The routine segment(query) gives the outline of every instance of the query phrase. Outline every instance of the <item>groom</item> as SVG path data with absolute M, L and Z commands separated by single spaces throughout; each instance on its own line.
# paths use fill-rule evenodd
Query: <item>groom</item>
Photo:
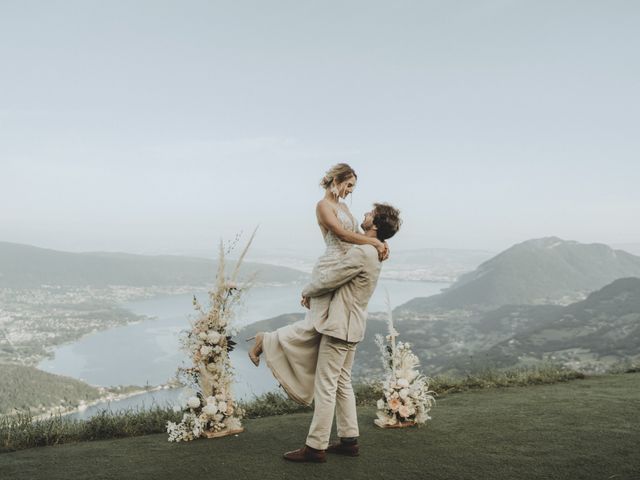
M 351 372 L 357 343 L 364 338 L 368 302 L 375 289 L 381 268 L 377 250 L 372 245 L 354 245 L 349 250 L 340 264 L 322 271 L 302 292 L 304 305 L 309 309 L 310 299 L 334 291 L 327 318 L 314 318 L 314 327 L 321 334 L 314 386 L 314 415 L 304 447 L 284 454 L 285 459 L 297 462 L 326 462 L 326 452 L 355 456 L 359 454 L 357 439 L 359 433 L 357 421 L 355 397 L 351 382 Z M 375 237 L 382 241 L 392 237 L 398 230 L 401 224 L 398 210 L 387 204 L 376 203 L 373 210 L 366 214 L 361 226 L 365 235 Z M 337 431 L 340 442 L 329 446 L 329 439 L 335 410 Z

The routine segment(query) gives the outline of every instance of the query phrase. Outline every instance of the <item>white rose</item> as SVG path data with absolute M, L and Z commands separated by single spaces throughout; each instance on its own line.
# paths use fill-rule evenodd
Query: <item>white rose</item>
M 218 413 L 213 416 L 215 417 L 213 417 L 216 422 L 221 422 L 223 420 L 224 416 L 223 414 L 219 413 Z
M 205 357 L 209 355 L 212 351 L 212 348 L 206 345 L 205 345 L 200 348 L 200 354 Z
M 221 353 L 222 349 L 219 345 L 217 345 L 213 348 L 213 352 L 217 354 Z
M 220 333 L 216 331 L 212 331 L 208 333 L 206 337 L 209 342 L 210 343 L 215 345 L 216 344 L 220 341 L 221 337 Z
M 214 416 L 218 411 L 217 405 L 215 404 L 208 404 L 203 408 L 202 412 L 209 416 Z
M 407 399 L 409 395 L 409 390 L 406 388 L 404 388 L 400 390 L 399 395 L 401 399 L 405 400 Z
M 224 412 L 227 410 L 227 406 L 226 402 L 222 401 L 218 403 L 218 409 L 220 412 Z
M 405 388 L 409 387 L 409 382 L 408 380 L 404 378 L 399 378 L 401 379 L 398 379 L 397 383 L 400 388 Z
M 206 340 L 207 338 L 207 334 L 204 332 L 200 332 L 198 336 L 200 340 Z
M 187 401 L 187 406 L 190 408 L 197 408 L 201 406 L 200 399 L 196 396 L 191 396 L 193 397 L 189 397 Z

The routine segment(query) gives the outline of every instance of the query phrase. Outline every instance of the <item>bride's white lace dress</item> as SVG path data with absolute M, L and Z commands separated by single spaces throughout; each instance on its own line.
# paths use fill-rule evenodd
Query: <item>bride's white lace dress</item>
M 321 336 L 315 329 L 311 320 L 312 316 L 308 312 L 304 319 L 289 325 L 282 327 L 275 331 L 265 333 L 263 340 L 263 347 L 264 357 L 269 368 L 292 400 L 304 405 L 310 405 L 313 399 L 315 373 L 317 361 L 317 352 Z M 340 262 L 352 244 L 341 241 L 332 231 L 327 231 L 324 237 L 326 248 L 325 252 L 317 261 L 312 272 L 312 277 L 319 274 L 324 268 L 334 266 Z M 328 314 L 329 306 L 333 292 L 320 297 L 316 297 L 311 300 L 311 308 L 314 313 L 314 318 Z M 336 214 L 343 228 L 356 232 L 358 228 L 353 216 L 342 208 L 338 207 Z

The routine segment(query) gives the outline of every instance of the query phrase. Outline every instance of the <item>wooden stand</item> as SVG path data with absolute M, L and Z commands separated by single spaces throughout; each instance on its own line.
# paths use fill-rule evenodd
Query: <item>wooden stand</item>
M 202 436 L 210 439 L 213 438 L 218 438 L 226 436 L 238 434 L 243 432 L 245 428 L 238 428 L 240 429 L 228 430 L 228 429 L 217 432 L 203 432 Z
M 416 423 L 412 421 L 400 422 L 390 425 L 383 422 L 378 419 L 374 420 L 375 425 L 381 428 L 386 429 L 394 429 L 412 427 L 416 425 Z

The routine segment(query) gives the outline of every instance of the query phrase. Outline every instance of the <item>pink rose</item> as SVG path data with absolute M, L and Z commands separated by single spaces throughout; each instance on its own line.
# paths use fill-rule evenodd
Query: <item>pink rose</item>
M 401 406 L 401 402 L 400 400 L 396 398 L 392 398 L 388 403 L 391 410 L 393 411 L 397 411 Z
M 410 410 L 408 406 L 404 405 L 403 405 L 399 407 L 398 412 L 400 416 L 404 418 L 408 418 L 410 415 Z

